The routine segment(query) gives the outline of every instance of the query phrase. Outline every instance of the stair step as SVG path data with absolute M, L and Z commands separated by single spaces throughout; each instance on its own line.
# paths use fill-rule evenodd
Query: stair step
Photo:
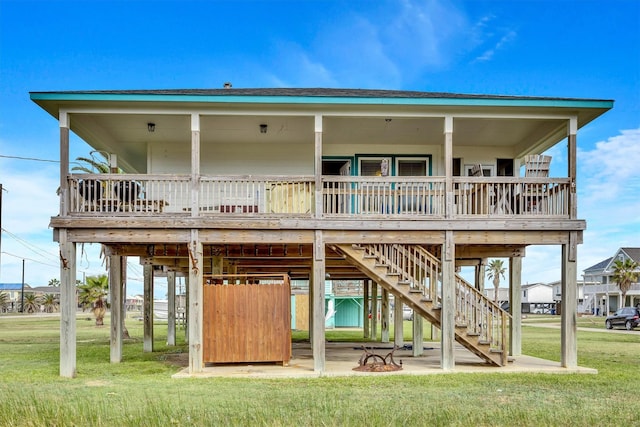
M 490 353 L 501 354 L 503 353 L 503 351 L 499 349 L 493 348 L 492 347 L 489 351 Z
M 412 288 L 409 291 L 409 293 L 414 293 L 412 294 L 419 293 L 421 294 L 423 291 L 420 289 Z
M 478 345 L 482 345 L 487 346 L 491 344 L 490 341 L 486 341 L 482 340 L 484 341 L 478 341 Z
M 429 303 L 434 301 L 430 298 L 424 297 L 422 298 L 421 298 L 420 302 L 425 302 L 425 303 L 429 302 Z
M 392 277 L 396 277 L 401 276 L 401 274 L 396 272 L 389 272 L 388 271 L 387 276 Z
M 412 282 L 404 280 L 400 280 L 396 283 L 399 285 L 407 286 L 412 284 L 410 283 Z
M 467 336 L 472 337 L 476 337 L 480 336 L 480 333 L 474 332 L 467 332 Z
M 364 254 L 366 255 L 363 255 L 363 259 L 377 259 L 377 256 L 368 254 Z
M 468 326 L 465 324 L 456 324 L 455 327 L 457 328 L 466 329 Z

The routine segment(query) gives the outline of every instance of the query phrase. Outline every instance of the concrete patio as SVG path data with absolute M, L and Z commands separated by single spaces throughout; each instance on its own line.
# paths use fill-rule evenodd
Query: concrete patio
M 214 377 L 237 378 L 298 378 L 382 375 L 428 375 L 458 373 L 532 373 L 565 374 L 573 373 L 588 374 L 597 374 L 597 370 L 585 367 L 579 367 L 570 369 L 561 367 L 559 362 L 551 361 L 524 355 L 514 358 L 504 367 L 491 366 L 459 345 L 455 346 L 455 369 L 445 371 L 440 368 L 440 342 L 424 342 L 424 356 L 413 357 L 411 349 L 399 349 L 394 354 L 395 363 L 402 364 L 402 370 L 387 372 L 363 372 L 352 370 L 359 365 L 358 361 L 363 354 L 362 343 L 327 342 L 325 370 L 322 374 L 313 370 L 313 354 L 309 343 L 292 343 L 292 358 L 287 366 L 270 363 L 206 365 L 203 372 L 191 375 L 186 367 L 172 377 L 175 378 L 209 378 Z M 374 342 L 364 344 L 370 351 L 383 357 L 392 351 L 393 344 Z

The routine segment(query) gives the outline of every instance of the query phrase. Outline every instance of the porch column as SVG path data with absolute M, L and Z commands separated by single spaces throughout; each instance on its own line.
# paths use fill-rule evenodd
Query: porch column
M 445 217 L 450 219 L 453 215 L 454 209 L 453 178 L 453 150 L 452 146 L 453 142 L 453 116 L 445 116 L 444 125 L 444 149 L 445 181 Z
M 568 176 L 570 180 L 570 188 L 569 211 L 570 219 L 577 219 L 577 187 L 576 183 L 577 169 L 577 118 L 574 117 L 569 120 L 568 129 Z
M 59 119 L 60 141 L 60 181 L 59 185 L 60 189 L 60 216 L 67 216 L 69 209 L 69 189 L 67 177 L 69 173 L 69 136 L 70 116 L 65 112 L 60 110 Z
M 314 218 L 321 218 L 323 209 L 322 194 L 322 159 L 323 127 L 323 117 L 319 114 L 315 116 L 314 127 L 314 133 L 315 137 L 314 142 L 314 165 L 315 187 L 314 195 L 315 195 L 315 211 Z
M 446 370 L 454 369 L 455 364 L 454 346 L 455 336 L 455 247 L 453 231 L 449 230 L 445 232 L 445 242 L 442 249 L 442 296 L 441 301 L 442 305 L 441 310 L 441 369 Z
M 191 216 L 199 216 L 199 198 L 200 176 L 200 116 L 197 114 L 192 114 L 191 117 Z
M 562 301 L 561 324 L 561 367 L 572 368 L 577 367 L 577 262 L 577 232 L 569 232 L 569 244 L 562 244 L 562 280 L 561 287 Z
M 76 376 L 76 313 L 77 309 L 76 286 L 76 243 L 67 241 L 67 230 L 59 230 L 58 233 L 61 260 L 60 267 L 60 368 L 60 376 L 72 378 Z
M 110 359 L 111 363 L 119 363 L 122 361 L 123 347 L 123 309 L 122 256 L 112 255 L 109 258 L 109 286 L 111 297 L 111 315 L 110 338 Z
M 389 306 L 389 292 L 384 288 L 382 288 L 381 315 L 381 343 L 389 343 L 389 317 L 390 313 Z
M 188 246 L 189 254 L 189 280 L 188 289 L 189 301 L 188 305 L 189 309 L 188 317 L 189 355 L 189 373 L 192 374 L 202 372 L 204 363 L 203 350 L 203 246 L 199 238 L 198 230 L 191 230 L 191 240 Z
M 143 328 L 143 352 L 153 352 L 153 308 L 154 291 L 153 286 L 153 267 L 150 262 L 150 260 L 143 260 L 143 294 L 143 317 L 144 321 Z
M 403 332 L 403 303 L 398 297 L 394 296 L 394 347 L 403 347 L 404 343 Z
M 371 292 L 371 323 L 370 340 L 377 341 L 377 326 L 378 304 L 378 283 L 372 280 L 371 287 L 372 285 Z
M 509 310 L 511 315 L 510 324 L 510 356 L 520 356 L 522 344 L 522 323 L 521 304 L 522 294 L 521 287 L 522 265 L 522 257 L 511 257 L 509 268 L 510 281 L 509 292 L 510 290 L 509 301 L 510 301 Z
M 370 337 L 370 321 L 369 314 L 370 310 L 369 299 L 370 280 L 366 279 L 363 282 L 363 335 L 366 340 Z
M 325 273 L 325 247 L 322 231 L 316 230 L 314 238 L 313 259 L 313 267 L 312 282 L 309 286 L 313 286 L 313 308 L 312 315 L 313 321 L 312 332 L 312 340 L 314 367 L 315 372 L 325 372 Z
M 176 346 L 176 273 L 173 269 L 167 272 L 168 296 L 168 315 L 167 338 L 167 346 Z

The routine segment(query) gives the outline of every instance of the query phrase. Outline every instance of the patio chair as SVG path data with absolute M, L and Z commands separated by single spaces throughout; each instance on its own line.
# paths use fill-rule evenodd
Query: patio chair
M 534 183 L 532 184 L 524 184 L 525 204 L 526 213 L 541 213 L 546 212 L 546 203 L 548 195 L 548 184 Z M 525 158 L 525 178 L 540 178 L 549 177 L 550 164 L 552 157 L 547 155 L 527 155 Z

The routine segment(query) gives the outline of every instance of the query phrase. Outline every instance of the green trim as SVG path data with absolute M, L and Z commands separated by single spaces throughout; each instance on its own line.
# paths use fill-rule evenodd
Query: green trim
M 435 98 L 361 97 L 300 96 L 250 96 L 228 95 L 192 95 L 142 94 L 76 93 L 32 92 L 29 97 L 34 101 L 76 101 L 153 102 L 210 103 L 291 104 L 381 105 L 449 106 L 540 107 L 583 108 L 596 108 L 611 109 L 614 101 L 600 100 L 527 99 L 479 98 Z

